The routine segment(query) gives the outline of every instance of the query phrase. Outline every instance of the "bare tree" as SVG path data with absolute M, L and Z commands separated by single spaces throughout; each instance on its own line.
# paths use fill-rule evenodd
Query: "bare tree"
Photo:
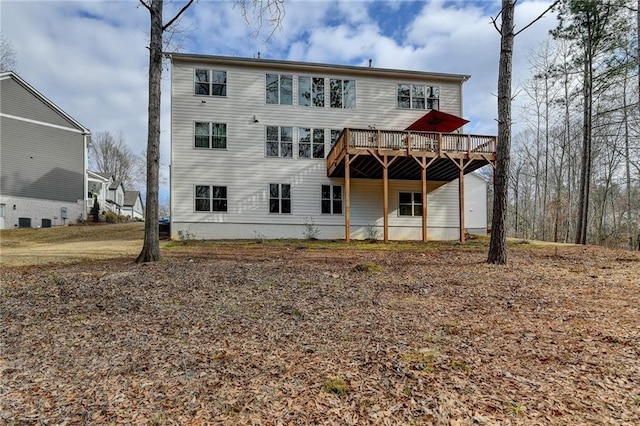
M 116 180 L 122 181 L 123 185 L 128 189 L 134 188 L 139 189 L 145 181 L 140 179 L 141 158 L 133 153 L 126 144 L 124 137 L 120 132 L 115 136 L 108 131 L 97 133 L 91 144 L 89 151 L 89 162 L 90 166 L 94 171 L 113 175 Z
M 0 33 L 0 72 L 9 71 L 15 71 L 17 65 L 16 56 L 16 52 L 14 49 L 12 44 L 9 39 L 5 38 L 4 34 Z
M 511 90 L 513 46 L 515 36 L 526 29 L 542 17 L 555 6 L 555 2 L 539 16 L 516 33 L 514 31 L 514 15 L 516 0 L 502 0 L 502 8 L 499 14 L 493 21 L 494 26 L 501 36 L 500 56 L 498 82 L 498 128 L 496 169 L 494 183 L 494 198 L 491 235 L 487 263 L 502 264 L 507 264 L 506 227 L 511 143 Z M 501 27 L 497 26 L 497 20 L 500 14 L 502 18 Z
M 163 0 L 139 0 L 141 5 L 147 9 L 150 15 L 149 76 L 148 132 L 146 165 L 147 171 L 147 188 L 145 214 L 145 231 L 143 248 L 136 260 L 137 263 L 156 261 L 160 260 L 159 233 L 157 220 L 159 216 L 160 125 L 162 60 L 163 37 L 192 4 L 195 0 L 188 0 L 172 18 L 165 23 L 163 21 Z M 269 22 L 279 24 L 284 16 L 283 0 L 237 0 L 236 3 L 241 9 L 248 23 L 247 9 L 251 8 L 254 12 L 253 16 L 261 22 L 265 16 L 269 16 Z

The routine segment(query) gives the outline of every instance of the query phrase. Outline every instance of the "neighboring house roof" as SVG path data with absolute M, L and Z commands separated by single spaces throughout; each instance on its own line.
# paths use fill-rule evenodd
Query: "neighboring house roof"
M 0 73 L 0 80 L 8 79 L 11 78 L 40 100 L 66 119 L 78 130 L 84 134 L 91 135 L 91 131 L 85 127 L 55 104 L 23 79 L 19 75 L 12 71 L 8 71 Z
M 110 190 L 115 190 L 120 186 L 122 185 L 122 181 L 118 180 L 113 182 L 112 183 L 109 187 Z M 124 186 L 123 189 L 124 191 Z
M 471 75 L 416 71 L 371 67 L 327 64 L 307 62 L 301 62 L 258 58 L 260 59 L 184 53 L 170 52 L 164 53 L 173 61 L 174 60 L 204 64 L 209 63 L 221 63 L 242 66 L 248 66 L 267 69 L 275 67 L 301 70 L 309 72 L 316 72 L 344 70 L 354 74 L 369 75 L 385 75 L 391 77 L 397 77 L 404 78 L 411 77 L 435 79 L 445 81 L 466 82 Z
M 109 179 L 113 178 L 112 174 L 108 173 L 96 172 L 91 172 L 102 177 L 108 180 Z
M 142 205 L 142 203 L 139 191 L 125 191 L 124 196 L 124 201 L 123 205 L 129 207 L 133 207 L 138 199 L 140 199 L 141 203 Z
M 94 172 L 89 170 L 87 170 L 87 173 L 88 177 L 96 180 L 100 180 L 108 183 L 110 175 L 101 173 Z

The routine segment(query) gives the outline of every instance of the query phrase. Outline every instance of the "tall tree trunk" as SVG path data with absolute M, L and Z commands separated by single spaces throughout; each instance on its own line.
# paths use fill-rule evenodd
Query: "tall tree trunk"
M 592 34 L 589 34 L 586 41 L 583 73 L 583 95 L 584 99 L 583 114 L 583 136 L 582 159 L 582 168 L 580 178 L 580 187 L 578 209 L 578 225 L 576 231 L 575 244 L 587 244 L 587 233 L 590 191 L 592 149 L 592 111 L 593 101 L 592 97 L 593 79 L 593 57 Z M 587 31 L 591 31 L 592 27 L 588 26 Z
M 159 182 L 160 150 L 160 120 L 161 98 L 162 52 L 163 21 L 162 23 L 163 0 L 151 0 L 148 7 L 151 21 L 150 29 L 151 33 L 149 62 L 148 125 L 147 158 L 147 185 L 145 215 L 145 231 L 143 248 L 136 261 L 137 263 L 156 261 L 160 259 L 158 212 Z
M 495 264 L 507 264 L 506 228 L 507 197 L 510 163 L 511 133 L 511 95 L 512 63 L 514 36 L 514 14 L 515 4 L 513 0 L 502 0 L 502 7 L 501 44 L 498 83 L 498 120 L 497 157 L 494 184 L 494 202 L 493 207 L 492 230 L 487 262 Z

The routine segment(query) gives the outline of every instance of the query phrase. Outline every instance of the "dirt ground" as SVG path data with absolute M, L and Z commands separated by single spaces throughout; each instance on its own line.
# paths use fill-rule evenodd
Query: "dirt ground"
M 487 265 L 485 244 L 373 245 L 267 243 L 174 245 L 164 248 L 161 263 L 135 265 L 130 258 L 86 261 L 79 264 L 0 268 L 1 285 L 0 418 L 7 424 L 138 424 L 145 425 L 256 424 L 361 424 L 524 424 L 640 424 L 640 254 L 592 247 L 513 245 L 508 266 Z

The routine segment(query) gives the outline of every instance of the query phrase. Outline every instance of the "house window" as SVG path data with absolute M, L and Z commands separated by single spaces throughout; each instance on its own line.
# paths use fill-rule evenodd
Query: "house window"
M 269 213 L 279 213 L 284 214 L 291 213 L 291 184 L 284 184 L 270 183 L 269 186 Z
M 321 209 L 323 214 L 342 214 L 343 199 L 342 194 L 342 186 L 336 185 L 322 185 L 321 196 Z
M 356 107 L 356 84 L 354 80 L 330 79 L 330 107 L 335 108 L 352 109 Z
M 220 96 L 227 96 L 227 78 L 226 71 L 207 69 L 195 69 L 194 86 L 194 93 L 197 95 Z
M 266 156 L 271 157 L 286 157 L 291 158 L 293 151 L 293 127 L 266 126 Z
M 227 212 L 227 187 L 223 186 L 205 186 L 197 185 L 195 188 L 195 211 L 214 212 Z
M 310 77 L 300 76 L 298 79 L 298 105 L 302 106 L 325 107 L 325 82 L 324 78 L 318 77 Z
M 407 109 L 439 109 L 439 87 L 435 86 L 431 86 L 408 84 L 397 84 L 397 104 L 398 108 Z
M 330 134 L 331 142 L 331 147 L 333 147 L 337 141 L 342 131 L 343 130 L 337 129 L 331 129 L 331 136 Z
M 417 193 L 411 192 L 399 192 L 399 216 L 422 216 L 422 194 L 418 192 Z
M 266 103 L 269 104 L 292 105 L 292 99 L 293 95 L 292 90 L 292 83 L 293 79 L 291 75 L 266 74 Z
M 325 130 L 323 129 L 299 128 L 299 158 L 324 158 Z
M 227 132 L 226 123 L 195 122 L 195 127 L 194 146 L 197 148 L 226 149 L 227 145 Z

